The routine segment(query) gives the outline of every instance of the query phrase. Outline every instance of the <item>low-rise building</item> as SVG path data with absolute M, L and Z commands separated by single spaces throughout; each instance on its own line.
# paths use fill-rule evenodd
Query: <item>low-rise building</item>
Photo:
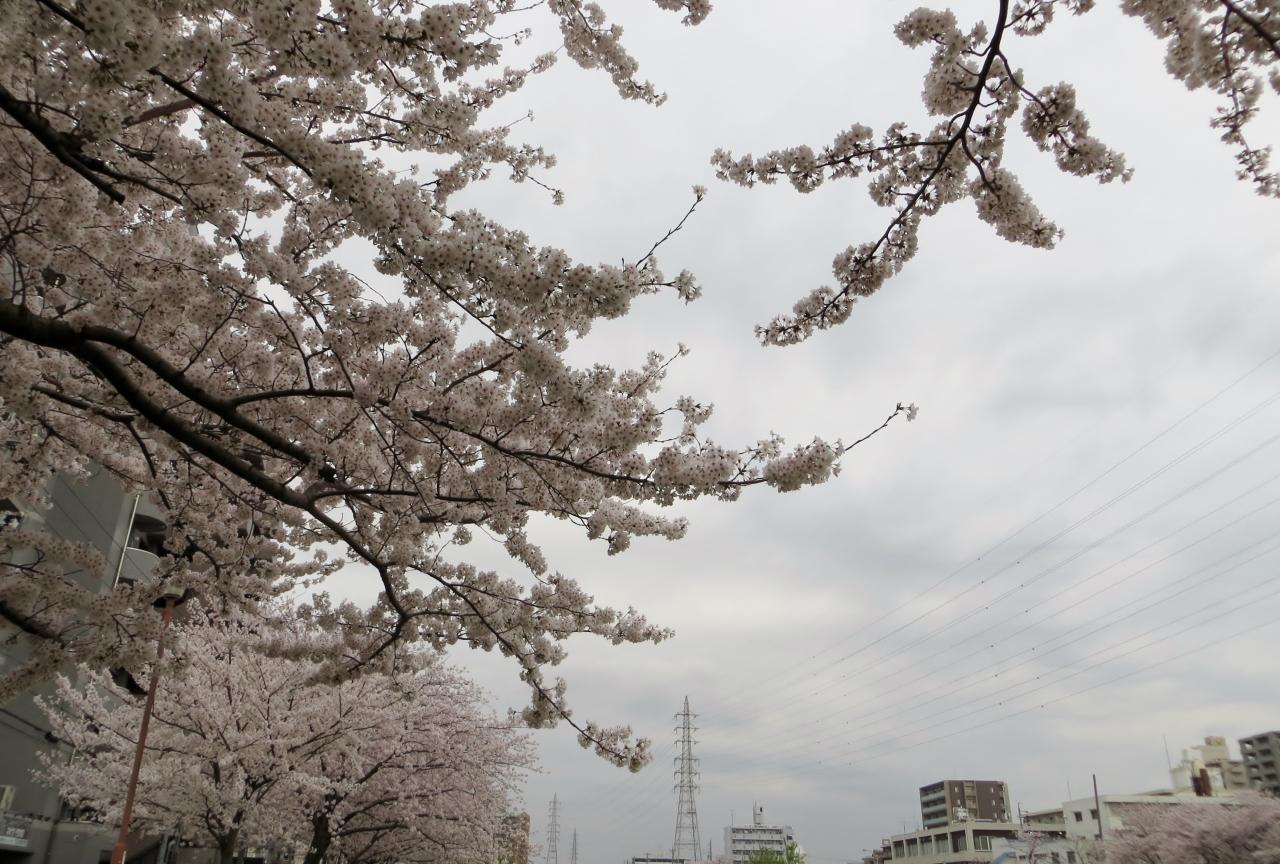
M 998 841 L 1015 838 L 1023 828 L 1019 823 L 1004 821 L 964 821 L 937 828 L 919 830 L 891 836 L 880 849 L 863 859 L 864 864 L 881 864 L 886 861 L 908 861 L 912 864 L 986 864 L 993 860 L 993 850 L 998 847 Z
M 1065 819 L 1066 837 L 1073 840 L 1105 838 L 1110 834 L 1124 828 L 1126 816 L 1138 808 L 1154 806 L 1222 806 L 1232 804 L 1232 798 L 1159 793 L 1130 795 L 1102 795 L 1097 798 L 1091 797 L 1064 802 L 1062 806 Z

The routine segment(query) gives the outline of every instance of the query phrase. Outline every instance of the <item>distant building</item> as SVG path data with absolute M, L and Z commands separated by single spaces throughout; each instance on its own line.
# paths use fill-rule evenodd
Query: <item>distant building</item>
M 784 854 L 788 844 L 796 841 L 792 827 L 788 825 L 770 825 L 765 823 L 762 806 L 756 805 L 753 809 L 752 825 L 737 826 L 732 825 L 725 828 L 725 854 L 731 857 L 734 864 L 744 864 L 753 853 L 765 849 L 775 852 L 780 855 Z
M 1271 731 L 1239 739 L 1240 750 L 1250 787 L 1280 798 L 1280 731 Z
M 1181 762 L 1170 770 L 1171 783 L 1174 793 L 1186 793 L 1202 796 L 1219 796 L 1232 794 L 1235 790 L 1249 788 L 1247 770 L 1244 761 L 1231 759 L 1226 739 L 1220 736 L 1206 736 L 1203 744 L 1184 749 Z
M 922 787 L 919 791 L 922 824 L 925 830 L 973 820 L 1005 822 L 1010 820 L 1010 807 L 1007 783 L 1000 781 L 975 780 L 944 780 Z

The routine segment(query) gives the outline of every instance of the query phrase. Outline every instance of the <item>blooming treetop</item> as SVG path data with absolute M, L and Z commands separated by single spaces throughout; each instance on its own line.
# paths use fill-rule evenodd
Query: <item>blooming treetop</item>
M 653 352 L 639 369 L 571 368 L 562 352 L 597 320 L 624 315 L 636 297 L 669 289 L 690 300 L 699 290 L 689 273 L 665 276 L 652 253 L 618 265 L 587 266 L 475 212 L 451 209 L 452 194 L 497 169 L 533 182 L 552 157 L 482 123 L 482 114 L 554 63 L 550 52 L 523 66 L 501 66 L 505 44 L 531 38 L 526 22 L 552 21 L 567 56 L 608 73 L 623 98 L 660 102 L 597 5 L 557 0 L 527 8 L 513 0 L 426 4 L 390 0 L 224 3 L 207 0 L 0 0 L 0 252 L 4 259 L 0 328 L 0 386 L 7 457 L 0 465 L 0 495 L 39 506 L 54 473 L 81 474 L 94 462 L 163 507 L 172 526 L 159 574 L 164 584 L 197 591 L 226 615 L 260 615 L 263 599 L 332 571 L 331 548 L 376 574 L 382 597 L 371 610 L 319 598 L 302 613 L 331 632 L 330 676 L 383 667 L 407 641 L 439 648 L 462 642 L 515 657 L 533 696 L 524 718 L 533 727 L 568 720 L 582 743 L 621 765 L 643 765 L 647 742 L 570 717 L 562 682 L 544 679 L 571 633 L 592 633 L 616 643 L 659 640 L 668 634 L 635 611 L 599 607 L 580 586 L 555 572 L 525 531 L 532 513 L 572 522 L 617 554 L 636 536 L 679 538 L 687 526 L 660 509 L 703 496 L 729 500 L 754 483 L 789 491 L 830 477 L 846 445 L 817 439 L 787 452 L 774 436 L 743 447 L 718 444 L 699 432 L 712 409 L 691 397 L 659 402 L 659 388 L 671 358 Z M 137 667 L 147 658 L 157 623 L 147 604 L 157 589 L 124 586 L 104 597 L 87 593 L 71 575 L 94 564 L 92 554 L 10 520 L 0 539 L 12 551 L 0 588 L 0 621 L 29 646 L 28 662 L 6 678 L 10 687 L 41 678 L 68 661 Z M 482 571 L 458 559 L 473 527 L 501 541 L 526 576 Z M 341 263 L 354 239 L 399 291 L 388 301 Z M 654 0 L 692 26 L 709 12 L 707 0 Z M 379 158 L 386 151 L 414 154 L 414 173 L 395 172 Z
M 1040 212 L 1015 175 L 1002 165 L 1009 123 L 1020 113 L 1021 130 L 1039 150 L 1050 153 L 1061 171 L 1105 183 L 1128 180 L 1131 172 L 1123 157 L 1094 137 L 1071 84 L 1063 82 L 1039 86 L 1029 83 L 1010 57 L 1017 40 L 1042 34 L 1059 13 L 1084 14 L 1096 6 L 1094 0 L 992 0 L 993 19 L 964 29 L 952 11 L 920 7 L 900 21 L 894 33 L 906 46 L 933 48 L 921 95 L 925 108 L 940 121 L 928 132 L 913 131 L 903 122 L 891 124 L 878 139 L 866 125 L 854 124 L 818 151 L 804 145 L 741 158 L 719 149 L 711 159 L 721 178 L 747 186 L 785 178 L 800 192 L 810 192 L 829 180 L 870 176 L 870 198 L 895 214 L 878 238 L 844 249 L 832 262 L 836 285 L 819 287 L 799 300 L 791 312 L 756 328 L 762 343 L 775 345 L 793 344 L 847 320 L 857 299 L 873 294 L 916 254 L 920 222 L 947 204 L 969 198 L 980 216 L 1004 239 L 1034 247 L 1052 248 L 1063 232 Z M 1244 134 L 1267 87 L 1280 94 L 1280 3 L 1275 0 L 1120 0 L 1124 13 L 1141 18 L 1157 37 L 1168 42 L 1166 69 L 1190 89 L 1211 88 L 1222 100 L 1211 123 L 1235 151 L 1238 177 L 1253 184 L 1259 194 L 1280 198 L 1280 175 L 1269 167 L 1270 148 L 1250 145 Z
M 182 675 L 180 682 L 166 674 L 158 689 L 135 817 L 149 830 L 181 833 L 184 840 L 217 849 L 224 864 L 246 847 L 291 847 L 304 853 L 305 862 L 491 861 L 493 837 L 509 807 L 517 770 L 530 765 L 527 743 L 506 723 L 485 715 L 476 689 L 430 660 L 394 674 L 372 674 L 330 685 L 313 683 L 311 662 L 265 655 L 266 642 L 281 640 L 305 651 L 309 637 L 295 633 L 250 633 L 236 626 L 184 625 L 178 654 L 164 662 Z M 45 760 L 44 774 L 71 803 L 109 821 L 118 817 L 127 783 L 142 706 L 139 700 L 123 700 L 105 675 L 83 668 L 76 684 L 62 677 L 56 699 L 41 701 L 57 735 L 75 749 L 71 760 L 55 754 Z
M 1101 843 L 1102 859 L 1109 864 L 1278 864 L 1280 860 L 1280 799 L 1250 795 L 1237 801 L 1197 800 L 1183 803 L 1139 806 L 1125 812 L 1123 829 L 1113 833 Z

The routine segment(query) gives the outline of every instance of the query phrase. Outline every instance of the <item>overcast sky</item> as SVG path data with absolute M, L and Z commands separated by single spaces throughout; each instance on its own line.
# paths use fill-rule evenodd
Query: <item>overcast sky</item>
M 1072 80 L 1097 134 L 1136 168 L 1132 183 L 1107 187 L 1061 175 L 1023 139 L 1012 142 L 1007 163 L 1066 236 L 1056 251 L 1034 251 L 1004 243 L 962 202 L 924 224 L 919 255 L 844 325 L 793 349 L 760 348 L 751 330 L 830 277 L 832 255 L 881 232 L 887 220 L 859 182 L 839 181 L 805 197 L 784 186 L 745 190 L 715 181 L 707 157 L 719 145 L 744 153 L 803 143 L 819 147 L 852 123 L 926 122 L 918 100 L 927 55 L 896 42 L 891 25 L 912 6 L 879 0 L 724 0 L 697 29 L 642 3 L 613 4 L 644 74 L 671 95 L 661 109 L 619 101 L 606 77 L 563 62 L 499 110 L 510 120 L 529 106 L 537 116 L 513 133 L 557 153 L 561 164 L 542 179 L 568 195 L 559 208 L 537 187 L 495 180 L 469 193 L 465 202 L 585 261 L 636 260 L 687 208 L 692 183 L 708 185 L 710 197 L 659 255 L 667 270 L 693 269 L 706 294 L 688 307 L 670 295 L 643 300 L 626 319 L 599 328 L 573 352 L 578 361 L 638 365 L 648 350 L 693 349 L 671 372 L 667 392 L 715 402 L 712 437 L 738 446 L 775 431 L 798 443 L 816 434 L 849 440 L 875 427 L 899 400 L 921 404 L 917 422 L 896 424 L 846 457 L 843 474 L 825 486 L 784 495 L 756 488 L 737 503 L 685 507 L 693 527 L 684 541 L 641 540 L 615 559 L 565 525 L 536 525 L 551 563 L 613 606 L 634 605 L 678 634 L 659 646 L 612 647 L 582 637 L 562 668 L 577 717 L 630 725 L 655 741 L 655 763 L 630 776 L 580 749 L 566 728 L 537 733 L 542 771 L 529 777 L 524 800 L 541 846 L 552 793 L 562 802 L 560 864 L 577 828 L 581 864 L 610 864 L 672 847 L 676 799 L 671 787 L 672 717 L 687 694 L 698 717 L 702 788 L 696 801 L 703 844 L 722 851 L 724 826 L 763 804 L 768 821 L 792 824 L 814 864 L 855 860 L 882 838 L 919 822 L 917 787 L 942 778 L 1006 779 L 1014 801 L 1031 809 L 1085 794 L 1094 771 L 1103 793 L 1131 793 L 1168 784 L 1163 735 L 1173 755 L 1208 734 L 1238 736 L 1280 727 L 1280 570 L 1280 328 L 1280 203 L 1258 198 L 1233 176 L 1233 158 L 1208 125 L 1213 98 L 1187 92 L 1163 72 L 1163 49 L 1136 21 L 1104 8 L 1007 47 L 1033 86 Z M 496 708 L 524 703 L 514 664 L 463 650 L 452 656 L 492 692 Z M 953 4 L 964 27 L 991 10 L 990 1 Z M 370 599 L 371 584 L 348 576 L 334 584 L 349 596 Z M 1280 142 L 1274 109 L 1255 136 Z M 514 566 L 475 544 L 479 564 Z

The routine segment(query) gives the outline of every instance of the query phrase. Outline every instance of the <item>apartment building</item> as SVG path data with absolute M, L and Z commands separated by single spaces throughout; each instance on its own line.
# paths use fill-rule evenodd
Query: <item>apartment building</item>
M 1239 745 L 1249 787 L 1280 798 L 1280 731 L 1270 731 L 1239 739 Z
M 735 864 L 744 864 L 753 853 L 762 850 L 768 850 L 784 856 L 788 844 L 796 842 L 793 828 L 788 825 L 772 825 L 766 823 L 762 806 L 754 805 L 751 825 L 730 825 L 724 829 L 725 854 L 729 856 Z
M 919 788 L 922 827 L 929 829 L 975 820 L 1004 822 L 1010 819 L 1010 804 L 1007 784 L 1003 781 L 983 780 L 943 780 Z
M 0 705 L 0 852 L 43 864 L 97 864 L 108 857 L 115 840 L 115 827 L 84 821 L 66 807 L 55 791 L 37 782 L 32 775 L 41 754 L 56 759 L 70 755 L 52 734 L 33 698 L 49 688 L 36 688 Z M 101 555 L 102 569 L 96 572 L 68 570 L 67 575 L 89 590 L 108 590 L 119 581 L 148 581 L 159 559 L 149 550 L 165 529 L 161 514 L 144 499 L 125 494 L 112 477 L 101 470 L 82 483 L 55 477 L 49 489 L 52 505 L 46 512 L 11 499 L 0 499 L 0 519 L 20 521 L 28 527 L 45 530 L 68 541 L 91 546 Z M 159 858 L 165 850 L 162 838 L 140 838 L 129 850 L 130 864 L 146 864 Z M 26 660 L 20 646 L 0 642 L 0 671 L 14 668 Z M 24 553 L 20 551 L 0 564 L 21 564 Z

